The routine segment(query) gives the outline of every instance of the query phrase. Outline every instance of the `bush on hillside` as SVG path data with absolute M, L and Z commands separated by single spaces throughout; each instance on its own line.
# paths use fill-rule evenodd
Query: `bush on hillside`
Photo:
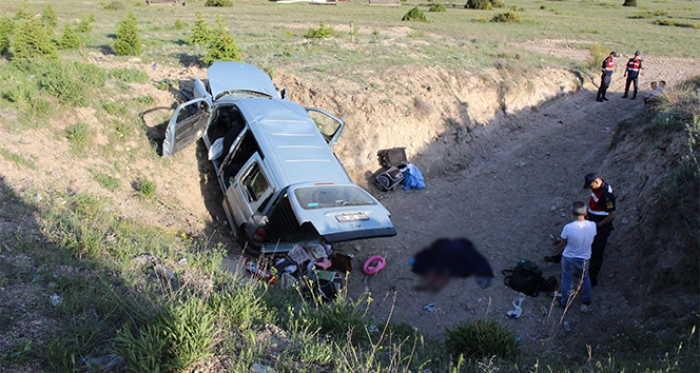
M 62 36 L 59 40 L 59 45 L 60 49 L 64 50 L 77 49 L 81 46 L 81 40 L 78 34 L 69 24 L 65 24 Z
M 427 22 L 427 20 L 423 13 L 417 8 L 419 7 L 415 7 L 410 10 L 403 16 L 402 21 L 414 21 Z
M 333 28 L 329 26 L 326 26 L 325 21 L 321 21 L 319 29 L 314 29 L 310 27 L 308 31 L 304 36 L 310 39 L 318 39 L 329 38 L 333 36 Z
M 624 0 L 623 6 L 634 7 L 638 6 L 637 5 L 637 0 Z
M 509 360 L 514 359 L 519 353 L 518 343 L 515 336 L 508 329 L 501 325 L 495 320 L 485 320 L 481 319 L 473 322 L 465 321 L 457 325 L 454 329 L 446 328 L 447 335 L 445 343 L 448 352 L 455 358 L 461 356 L 472 358 L 489 358 L 493 356 Z
M 446 12 L 446 9 L 443 3 L 435 3 L 431 5 L 429 9 L 429 12 Z
M 243 60 L 242 54 L 235 41 L 233 35 L 227 34 L 219 36 L 210 46 L 205 57 L 201 58 L 203 63 L 209 65 L 216 61 L 231 61 L 242 62 Z
M 53 42 L 43 25 L 41 19 L 33 19 L 22 22 L 19 26 L 12 45 L 14 57 L 18 59 L 32 59 L 37 58 L 54 59 L 58 59 L 57 46 Z
M 467 1 L 464 7 L 467 9 L 488 10 L 494 8 L 504 8 L 505 4 L 498 0 L 467 0 Z
M 174 22 L 173 28 L 178 31 L 183 30 L 185 29 L 186 25 L 184 22 L 178 19 Z
M 207 0 L 204 5 L 208 7 L 232 7 L 234 4 L 233 0 Z
M 117 1 L 113 1 L 111 2 L 105 6 L 105 9 L 110 10 L 121 10 L 125 7 L 124 6 L 121 2 Z
M 0 56 L 5 54 L 8 50 L 10 46 L 10 38 L 13 34 L 15 26 L 15 21 L 8 17 L 2 17 L 0 20 Z
M 44 8 L 41 13 L 41 19 L 44 25 L 48 29 L 54 29 L 58 24 L 58 19 L 56 14 L 50 4 L 47 4 Z
M 76 28 L 76 31 L 80 33 L 88 33 L 92 31 L 92 23 L 96 22 L 96 20 L 93 14 L 90 14 L 87 18 L 83 17 L 79 22 Z
M 521 21 L 521 17 L 514 12 L 512 11 L 508 11 L 508 12 L 497 14 L 492 17 L 491 22 L 507 23 L 508 22 L 519 22 Z
M 207 22 L 201 12 L 196 12 L 196 19 L 193 27 L 191 36 L 184 41 L 191 45 L 209 45 L 213 41 L 215 36 L 213 31 L 209 27 Z
M 138 25 L 138 21 L 131 11 L 118 25 L 114 47 L 115 52 L 119 56 L 137 56 L 142 54 L 142 48 Z

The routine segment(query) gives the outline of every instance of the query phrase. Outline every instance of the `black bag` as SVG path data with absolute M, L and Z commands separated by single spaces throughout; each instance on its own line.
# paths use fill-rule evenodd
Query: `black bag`
M 404 147 L 399 147 L 377 151 L 379 152 L 377 154 L 380 165 L 387 168 L 394 166 L 402 166 L 408 163 L 407 158 Z
M 503 270 L 505 284 L 515 290 L 530 296 L 537 297 L 545 284 L 541 269 L 534 263 L 527 259 L 521 259 L 512 270 Z
M 384 191 L 388 191 L 392 190 L 401 183 L 404 179 L 404 172 L 396 166 L 393 166 L 379 174 L 375 178 L 375 184 L 380 190 Z

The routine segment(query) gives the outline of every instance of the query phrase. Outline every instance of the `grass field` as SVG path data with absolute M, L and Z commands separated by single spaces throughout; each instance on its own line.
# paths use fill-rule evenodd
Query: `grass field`
M 614 355 L 600 361 L 586 361 L 586 355 L 565 353 L 540 358 L 521 353 L 513 335 L 497 323 L 467 323 L 452 332 L 452 343 L 424 339 L 408 324 L 369 319 L 367 311 L 371 296 L 325 302 L 293 290 L 284 291 L 261 282 L 250 282 L 220 268 L 225 248 L 204 238 L 123 216 L 113 198 L 38 185 L 19 192 L 0 178 L 0 287 L 3 300 L 0 316 L 0 371 L 93 371 L 113 362 L 134 371 L 220 371 L 249 372 L 255 362 L 270 366 L 281 372 L 480 372 L 616 372 L 642 370 L 661 373 L 697 371 L 697 334 L 684 329 L 681 337 L 651 338 L 634 324 L 623 338 L 610 342 Z M 245 61 L 273 71 L 284 68 L 301 77 L 333 83 L 340 77 L 358 81 L 391 68 L 428 68 L 436 66 L 473 71 L 489 67 L 513 69 L 520 75 L 539 74 L 544 65 L 575 70 L 586 69 L 589 61 L 566 61 L 538 55 L 519 47 L 516 43 L 551 38 L 572 46 L 592 46 L 629 53 L 639 49 L 646 55 L 700 58 L 700 3 L 688 0 L 638 1 L 638 7 L 622 7 L 622 1 L 511 1 L 503 8 L 480 11 L 448 6 L 446 13 L 428 13 L 428 3 L 397 6 L 371 6 L 364 2 L 342 2 L 335 6 L 286 5 L 265 1 L 238 1 L 232 8 L 205 8 L 202 0 L 176 6 L 132 0 L 114 1 L 69 0 L 49 1 L 3 0 L 0 4 L 1 17 L 31 19 L 49 3 L 59 18 L 54 35 L 59 36 L 64 24 L 75 25 L 93 15 L 92 31 L 81 33 L 83 49 L 60 52 L 60 63 L 9 63 L 11 52 L 1 62 L 0 135 L 0 155 L 7 165 L 30 173 L 36 170 L 34 157 L 15 153 L 9 138 L 43 129 L 67 147 L 61 161 L 97 165 L 87 171 L 105 191 L 131 193 L 129 202 L 150 210 L 174 212 L 178 203 L 161 196 L 167 187 L 141 175 L 128 181 L 129 167 L 141 161 L 152 174 L 173 172 L 178 163 L 155 156 L 138 114 L 154 106 L 154 97 L 133 95 L 130 83 L 166 85 L 148 80 L 139 69 L 110 69 L 77 62 L 103 56 L 126 63 L 134 57 L 115 57 L 112 48 L 118 23 L 132 10 L 138 19 L 144 51 L 138 63 L 195 65 L 207 48 L 185 44 L 199 12 L 213 26 L 219 15 L 242 49 Z M 472 335 L 480 339 L 479 350 L 451 351 L 444 347 Z M 334 29 L 332 38 L 314 40 L 304 37 L 310 28 L 318 28 L 322 21 Z M 428 22 L 403 22 L 400 18 L 415 5 L 425 12 Z M 515 23 L 488 22 L 494 15 L 513 9 L 523 20 Z M 61 130 L 49 126 L 62 123 L 63 114 L 81 119 Z M 656 25 L 660 20 L 672 20 L 685 27 Z M 82 119 L 100 123 L 99 132 Z M 262 330 L 268 338 L 257 339 Z M 176 21 L 186 26 L 176 30 Z

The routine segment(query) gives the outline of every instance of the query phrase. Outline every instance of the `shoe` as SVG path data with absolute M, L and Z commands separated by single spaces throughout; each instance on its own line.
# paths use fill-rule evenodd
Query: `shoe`
M 608 101 L 610 100 L 605 97 L 603 97 L 602 100 L 604 101 Z
M 636 98 L 636 96 L 634 96 L 630 99 L 633 100 L 637 99 Z
M 598 102 L 603 102 L 603 100 L 598 98 L 598 99 L 595 100 Z
M 626 94 L 621 97 L 623 98 L 628 98 L 628 95 Z
M 593 307 L 589 304 L 582 304 L 580 308 L 579 307 L 579 311 L 585 314 L 589 314 L 593 312 Z

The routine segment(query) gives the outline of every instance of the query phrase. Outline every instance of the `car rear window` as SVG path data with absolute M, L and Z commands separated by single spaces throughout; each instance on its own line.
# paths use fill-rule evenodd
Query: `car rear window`
M 348 206 L 353 206 L 372 205 L 376 204 L 375 200 L 364 190 L 356 186 L 344 186 L 319 186 L 299 188 L 294 191 L 295 196 L 302 208 L 307 210 Z

